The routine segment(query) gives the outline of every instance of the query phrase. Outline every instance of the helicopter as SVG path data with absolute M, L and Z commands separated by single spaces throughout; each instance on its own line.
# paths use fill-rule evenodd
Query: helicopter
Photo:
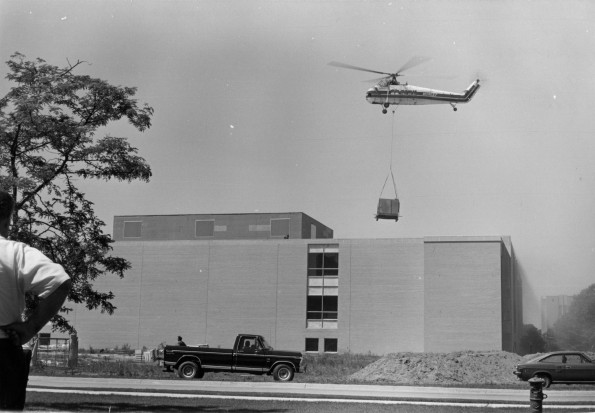
M 423 63 L 431 59 L 424 57 L 413 57 L 398 70 L 394 73 L 383 72 L 364 68 L 334 61 L 328 64 L 332 66 L 342 68 L 362 71 L 385 75 L 384 77 L 373 81 L 378 83 L 366 92 L 366 100 L 372 104 L 378 104 L 383 106 L 382 113 L 386 114 L 390 105 L 417 105 L 440 104 L 450 104 L 454 111 L 458 111 L 456 105 L 460 103 L 466 103 L 470 101 L 480 87 L 480 79 L 475 80 L 463 93 L 452 92 L 420 87 L 399 82 L 397 78 L 403 76 L 402 72 L 413 67 Z

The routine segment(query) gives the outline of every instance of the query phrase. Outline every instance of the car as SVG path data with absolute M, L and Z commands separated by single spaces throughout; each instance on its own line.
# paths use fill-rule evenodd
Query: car
M 543 388 L 547 388 L 553 383 L 563 383 L 567 384 L 586 383 L 595 383 L 595 362 L 582 352 L 576 351 L 558 351 L 540 355 L 528 361 L 516 365 L 515 369 L 513 373 L 521 380 L 526 381 L 532 378 L 540 378 L 544 380 Z

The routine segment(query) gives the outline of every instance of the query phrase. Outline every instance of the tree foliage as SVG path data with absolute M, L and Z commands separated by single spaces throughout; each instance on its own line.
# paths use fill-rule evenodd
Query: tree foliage
M 545 351 L 546 344 L 545 340 L 542 335 L 540 330 L 536 328 L 533 324 L 525 324 L 523 326 L 521 339 L 520 344 L 520 354 L 523 355 L 536 353 L 540 353 Z
M 40 58 L 30 62 L 23 54 L 15 53 L 7 63 L 9 70 L 6 78 L 15 84 L 0 101 L 0 187 L 12 194 L 16 202 L 10 238 L 24 242 L 41 250 L 50 258 L 63 265 L 74 283 L 68 298 L 70 302 L 83 304 L 88 308 L 112 314 L 115 308 L 111 302 L 114 296 L 112 292 L 101 292 L 94 289 L 93 283 L 99 276 L 112 274 L 121 277 L 130 266 L 128 261 L 110 254 L 113 239 L 101 229 L 106 225 L 94 213 L 93 204 L 76 186 L 84 179 L 131 181 L 135 180 L 148 181 L 151 175 L 150 167 L 124 137 L 96 136 L 100 128 L 124 118 L 139 131 L 144 131 L 151 126 L 152 108 L 145 104 L 140 106 L 134 98 L 136 88 L 114 86 L 103 80 L 74 73 L 85 63 L 80 61 L 62 68 L 48 64 Z M 53 318 L 54 327 L 63 331 L 74 329 L 62 315 Z
M 562 349 L 589 351 L 595 351 L 595 283 L 580 292 L 578 295 L 574 296 L 573 300 L 569 307 L 568 312 L 565 314 L 554 324 L 553 331 L 557 346 Z

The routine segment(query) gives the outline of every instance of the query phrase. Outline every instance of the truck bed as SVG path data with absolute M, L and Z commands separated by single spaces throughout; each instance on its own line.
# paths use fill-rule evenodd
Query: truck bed
M 213 348 L 202 346 L 168 346 L 168 350 L 172 353 L 173 357 L 166 357 L 166 361 L 177 361 L 182 356 L 195 355 L 202 360 L 202 367 L 206 369 L 211 368 L 215 368 L 225 370 L 230 370 L 233 363 L 233 359 L 234 351 L 231 349 Z

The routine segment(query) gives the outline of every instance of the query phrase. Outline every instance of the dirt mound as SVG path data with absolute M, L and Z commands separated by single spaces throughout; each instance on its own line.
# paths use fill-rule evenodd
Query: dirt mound
M 500 351 L 492 351 L 482 352 L 467 351 L 463 352 L 443 353 L 396 353 L 385 356 L 350 376 L 351 381 L 404 384 L 431 384 L 506 384 L 517 383 L 518 379 L 513 373 L 515 365 L 524 360 L 530 359 L 536 355 L 522 357 L 516 354 Z

